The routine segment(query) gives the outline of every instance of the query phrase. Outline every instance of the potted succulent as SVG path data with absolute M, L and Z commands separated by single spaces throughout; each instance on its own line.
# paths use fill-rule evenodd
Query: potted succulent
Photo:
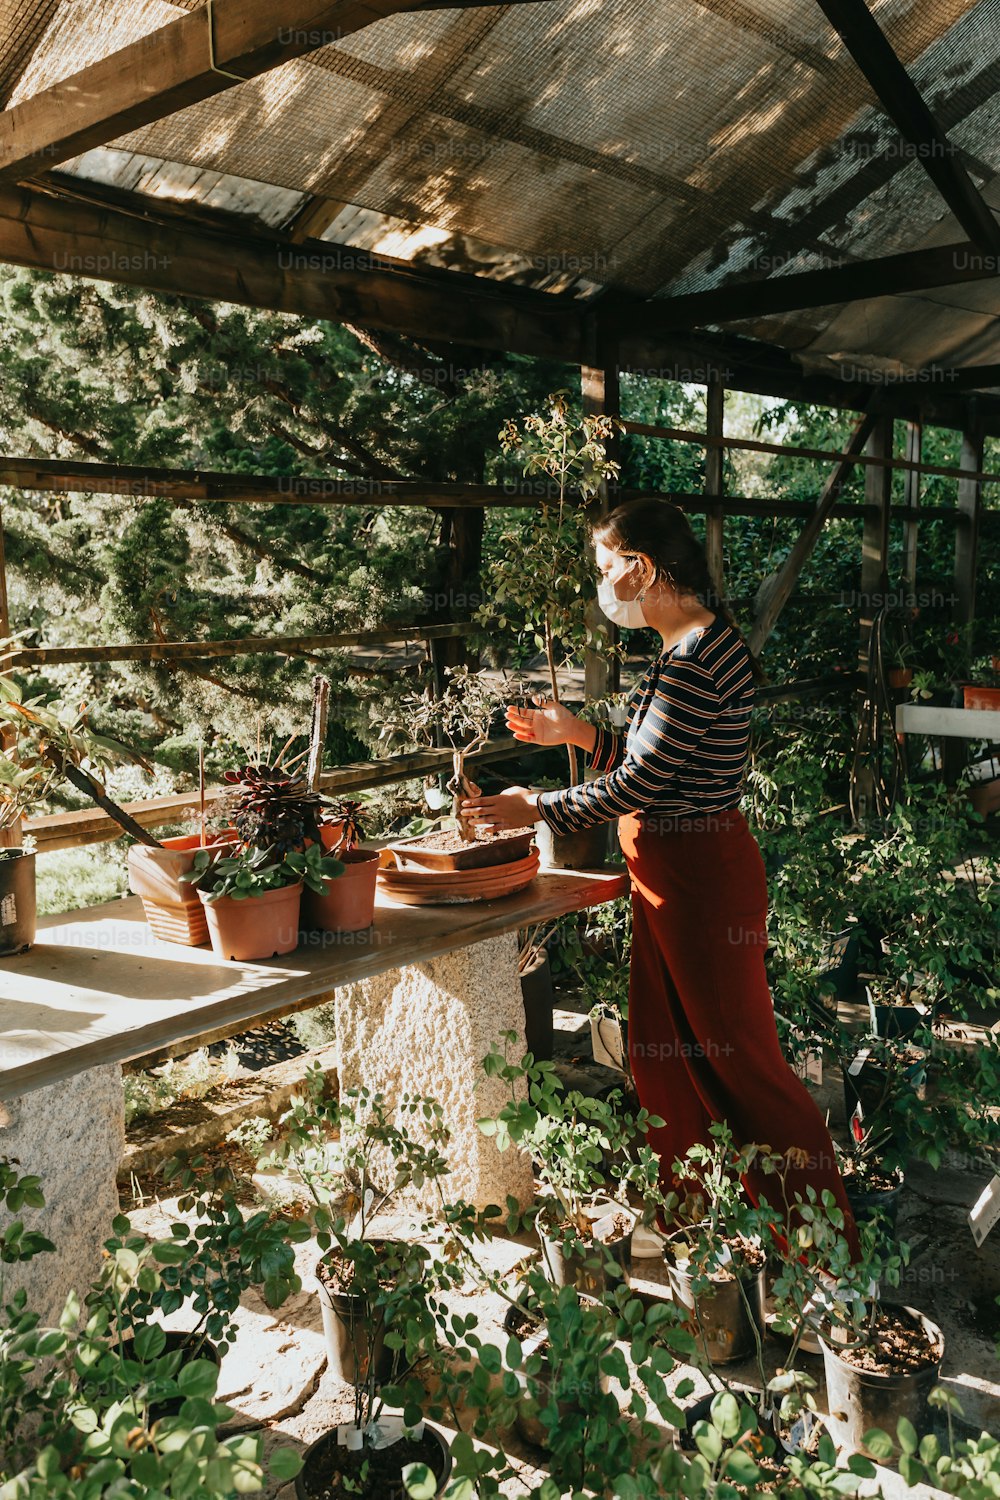
M 307 1451 L 296 1491 L 303 1499 L 341 1493 L 381 1500 L 395 1495 L 405 1500 L 402 1471 L 412 1464 L 427 1465 L 437 1478 L 429 1494 L 439 1493 L 451 1465 L 447 1446 L 438 1430 L 416 1416 L 410 1421 L 386 1411 L 387 1399 L 434 1340 L 435 1325 L 429 1299 L 458 1276 L 452 1265 L 432 1261 L 426 1247 L 373 1233 L 373 1224 L 410 1188 L 436 1181 L 449 1170 L 443 1151 L 449 1137 L 439 1105 L 427 1097 L 403 1095 L 393 1110 L 382 1095 L 356 1089 L 337 1099 L 328 1098 L 321 1068 L 310 1069 L 303 1094 L 294 1097 L 290 1109 L 281 1117 L 279 1142 L 259 1165 L 295 1175 L 312 1199 L 312 1223 L 322 1255 L 315 1270 L 331 1371 L 354 1391 L 353 1419 L 325 1434 Z
M 42 805 L 59 783 L 65 780 L 92 799 L 134 837 L 155 845 L 155 840 L 108 797 L 98 777 L 101 771 L 118 761 L 128 760 L 150 769 L 141 756 L 91 728 L 86 707 L 72 708 L 51 695 L 27 697 L 12 677 L 0 677 L 0 836 L 15 837 L 22 819 Z M 18 846 L 0 847 L 0 957 L 22 951 L 34 941 L 36 916 L 35 855 L 28 839 Z
M 509 1086 L 510 1098 L 497 1116 L 480 1119 L 479 1127 L 503 1151 L 514 1145 L 532 1158 L 544 1196 L 524 1213 L 523 1222 L 534 1225 L 539 1238 L 544 1270 L 556 1285 L 568 1285 L 599 1296 L 609 1284 L 628 1281 L 631 1262 L 631 1240 L 637 1217 L 626 1196 L 626 1189 L 646 1172 L 653 1154 L 647 1146 L 625 1161 L 637 1138 L 662 1123 L 642 1108 L 634 1116 L 621 1108 L 620 1091 L 599 1100 L 565 1088 L 550 1062 L 525 1057 L 519 1062 L 511 1061 L 510 1048 L 518 1043 L 517 1033 L 502 1033 L 503 1051 L 495 1046 L 483 1062 L 488 1076 L 502 1078 Z M 611 1186 L 604 1169 L 614 1155 L 624 1159 L 610 1165 Z
M 587 530 L 589 506 L 607 481 L 617 479 L 620 466 L 608 456 L 608 445 L 622 426 L 616 418 L 600 415 L 574 417 L 569 391 L 558 391 L 549 396 L 546 411 L 506 422 L 498 435 L 503 452 L 519 459 L 525 476 L 541 476 L 553 493 L 530 511 L 530 519 L 501 539 L 500 560 L 493 565 L 494 597 L 480 608 L 476 618 L 490 629 L 515 627 L 523 647 L 544 650 L 551 700 L 561 702 L 561 676 L 571 662 L 584 651 L 607 650 L 607 630 L 585 605 L 596 590 Z M 543 864 L 566 868 L 588 868 L 603 864 L 607 856 L 609 826 L 604 824 L 577 834 L 553 835 L 545 823 L 538 825 Z M 569 784 L 582 780 L 576 747 L 568 745 Z
M 360 847 L 364 835 L 359 819 L 362 803 L 346 800 L 336 805 L 334 817 L 319 824 L 323 848 L 343 867 L 335 878 L 325 880 L 322 894 L 307 887 L 303 895 L 303 917 L 305 927 L 330 932 L 357 932 L 369 928 L 373 924 L 379 856 L 379 851 Z
M 303 886 L 322 896 L 328 882 L 344 868 L 317 843 L 302 852 L 293 850 L 278 857 L 270 850 L 247 847 L 228 854 L 227 846 L 197 850 L 191 871 L 179 878 L 194 885 L 205 907 L 212 948 L 220 958 L 248 963 L 293 952 L 298 945 L 300 906 Z

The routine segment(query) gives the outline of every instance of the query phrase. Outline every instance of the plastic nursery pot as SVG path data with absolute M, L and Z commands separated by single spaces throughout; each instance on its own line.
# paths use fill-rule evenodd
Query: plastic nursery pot
M 201 844 L 199 835 L 186 835 L 164 839 L 160 848 L 137 844 L 129 848 L 127 858 L 130 890 L 142 899 L 147 922 L 155 937 L 160 940 L 191 946 L 206 944 L 209 940 L 207 920 L 198 892 L 190 882 L 181 882 L 180 877 L 190 872 Z M 207 847 L 215 847 L 236 841 L 235 829 L 208 837 Z
M 424 1422 L 421 1437 L 418 1441 L 405 1440 L 380 1449 L 364 1448 L 353 1450 L 339 1444 L 337 1430 L 329 1431 L 307 1448 L 303 1458 L 303 1466 L 294 1481 L 297 1500 L 372 1500 L 409 1500 L 400 1472 L 404 1466 L 417 1461 L 426 1464 L 438 1481 L 435 1497 L 443 1496 L 451 1472 L 452 1460 L 449 1445 L 443 1434 L 429 1423 Z M 368 1482 L 362 1486 L 359 1476 L 362 1464 L 366 1461 L 369 1466 Z
M 224 896 L 213 902 L 208 901 L 204 892 L 198 891 L 204 907 L 213 951 L 220 958 L 243 962 L 250 962 L 291 953 L 298 945 L 302 882 L 239 899 Z
M 542 1450 L 550 1447 L 550 1430 L 536 1413 L 529 1412 L 524 1405 L 530 1395 L 528 1378 L 524 1372 L 523 1364 L 533 1353 L 541 1354 L 541 1369 L 531 1378 L 537 1392 L 535 1400 L 539 1407 L 547 1406 L 551 1398 L 552 1370 L 548 1356 L 545 1328 L 519 1306 L 511 1306 L 504 1319 L 504 1332 L 522 1342 L 522 1367 L 514 1373 L 521 1394 L 515 1420 L 517 1431 L 525 1442 Z M 560 1421 L 569 1420 L 581 1407 L 578 1392 L 576 1400 L 571 1395 L 557 1402 Z M 599 1392 L 606 1395 L 610 1388 L 610 1377 L 598 1368 L 597 1376 Z M 580 1302 L 598 1306 L 603 1305 L 595 1298 L 581 1295 Z M 609 1334 L 607 1350 L 614 1346 L 614 1336 Z
M 912 1036 L 922 1024 L 929 1024 L 932 1018 L 929 1010 L 920 1008 L 911 1004 L 885 1004 L 869 999 L 869 1009 L 874 1035 L 886 1039 L 898 1039 Z
M 701 1343 L 705 1356 L 712 1365 L 731 1363 L 749 1358 L 756 1353 L 757 1338 L 762 1338 L 765 1325 L 765 1262 L 756 1270 L 747 1268 L 728 1278 L 713 1278 L 712 1289 L 695 1295 L 692 1289 L 693 1276 L 685 1264 L 672 1260 L 669 1245 L 665 1253 L 668 1280 L 674 1300 L 690 1313 L 690 1331 Z
M 554 1031 L 553 1012 L 554 996 L 549 956 L 545 948 L 535 948 L 526 966 L 520 972 L 520 983 L 525 1015 L 525 1031 L 527 1048 L 537 1060 L 551 1061 L 553 1054 Z
M 8 956 L 24 951 L 34 942 L 36 933 L 36 887 L 35 854 L 18 848 L 6 851 L 0 861 L 0 956 Z
M 357 932 L 368 928 L 373 924 L 379 856 L 379 851 L 358 849 L 337 855 L 345 867 L 340 875 L 324 881 L 324 893 L 322 897 L 309 889 L 304 889 L 302 903 L 302 919 L 304 928 L 332 932 Z
M 363 1294 L 335 1289 L 325 1262 L 321 1259 L 316 1270 L 319 1300 L 330 1369 L 337 1378 L 347 1385 L 353 1384 L 359 1375 L 365 1379 L 370 1368 L 377 1386 L 389 1383 L 393 1375 L 397 1352 L 385 1344 L 385 1334 L 390 1330 L 384 1323 L 369 1342 L 366 1298 Z
M 161 1357 L 180 1351 L 184 1356 L 180 1368 L 194 1360 L 210 1361 L 217 1369 L 221 1367 L 222 1357 L 216 1345 L 201 1334 L 171 1330 L 166 1332 L 166 1342 Z M 182 1395 L 151 1403 L 149 1409 L 150 1422 L 166 1417 L 178 1415 L 186 1398 Z M 130 1337 L 121 1340 L 119 1347 L 122 1357 L 127 1360 L 134 1359 L 134 1340 Z
M 969 684 L 962 687 L 964 709 L 1000 710 L 1000 688 L 992 688 Z
M 602 824 L 595 827 L 567 834 L 556 834 L 544 821 L 535 824 L 535 833 L 542 868 L 560 868 L 574 870 L 601 868 L 609 862 L 609 824 Z
M 883 1220 L 889 1232 L 895 1234 L 901 1196 L 904 1185 L 904 1176 L 902 1171 L 884 1173 L 884 1183 L 856 1182 L 849 1176 L 844 1178 L 845 1191 L 856 1223 L 870 1222 L 879 1217 Z
M 611 1239 L 593 1240 L 582 1247 L 564 1248 L 562 1233 L 544 1226 L 541 1217 L 535 1223 L 542 1250 L 541 1267 L 546 1277 L 556 1286 L 573 1286 L 580 1292 L 600 1297 L 613 1285 L 629 1283 L 634 1219 L 619 1205 L 610 1200 L 586 1206 L 583 1211 L 594 1226 L 613 1215 L 621 1221 L 613 1226 L 618 1236 Z
M 863 1446 L 863 1435 L 875 1427 L 895 1436 L 899 1418 L 907 1417 L 920 1437 L 932 1430 L 932 1416 L 927 1397 L 939 1380 L 944 1351 L 944 1337 L 939 1327 L 919 1311 L 906 1306 L 881 1304 L 886 1311 L 905 1315 L 929 1340 L 927 1361 L 918 1368 L 904 1373 L 882 1373 L 861 1368 L 837 1348 L 836 1344 L 821 1338 L 831 1436 L 837 1445 L 873 1457 Z

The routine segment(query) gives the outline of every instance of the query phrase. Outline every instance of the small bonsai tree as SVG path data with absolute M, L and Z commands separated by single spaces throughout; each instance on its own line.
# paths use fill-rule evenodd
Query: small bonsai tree
M 618 478 L 619 465 L 608 456 L 608 443 L 623 425 L 614 418 L 598 415 L 577 418 L 571 409 L 569 391 L 557 391 L 548 398 L 548 411 L 505 423 L 498 436 L 502 450 L 521 459 L 524 475 L 542 475 L 551 482 L 556 494 L 535 507 L 526 526 L 519 520 L 518 529 L 501 537 L 492 571 L 495 582 L 494 599 L 478 611 L 477 619 L 490 626 L 514 624 L 523 643 L 530 642 L 545 652 L 552 699 L 560 702 L 560 672 L 583 648 L 602 649 L 607 639 L 585 619 L 584 602 L 594 594 L 594 580 L 587 542 L 587 505 L 598 495 L 602 482 Z M 576 747 L 567 746 L 571 784 L 579 781 Z
M 381 738 L 388 740 L 401 736 L 433 739 L 435 730 L 440 730 L 452 750 L 452 775 L 446 786 L 452 795 L 452 816 L 463 843 L 474 840 L 474 826 L 461 811 L 462 799 L 478 796 L 480 789 L 469 777 L 466 767 L 467 758 L 486 743 L 494 716 L 506 698 L 484 672 L 462 667 L 446 668 L 446 685 L 440 694 L 435 695 L 429 689 L 422 695 L 410 694 L 402 699 L 396 716 L 385 723 Z

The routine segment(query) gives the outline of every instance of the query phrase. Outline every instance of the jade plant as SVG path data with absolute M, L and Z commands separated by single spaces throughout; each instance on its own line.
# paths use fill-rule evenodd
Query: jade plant
M 489 628 L 516 628 L 522 644 L 545 652 L 551 699 L 560 701 L 562 675 L 574 656 L 584 649 L 605 650 L 608 640 L 601 626 L 586 617 L 584 605 L 595 589 L 587 528 L 587 505 L 599 494 L 603 484 L 618 477 L 620 465 L 609 457 L 609 444 L 622 426 L 616 418 L 600 415 L 576 417 L 568 391 L 558 391 L 549 396 L 546 411 L 506 421 L 499 434 L 501 450 L 521 462 L 523 474 L 542 476 L 550 490 L 524 521 L 519 517 L 517 531 L 503 534 L 492 570 L 493 598 L 479 610 L 477 618 Z M 575 746 L 567 747 L 571 784 L 580 780 Z

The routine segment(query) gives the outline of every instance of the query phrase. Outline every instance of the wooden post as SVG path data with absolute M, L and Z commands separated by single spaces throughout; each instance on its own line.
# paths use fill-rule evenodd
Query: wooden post
M 602 343 L 592 327 L 590 342 L 593 349 L 593 362 L 581 366 L 581 386 L 584 415 L 606 415 L 616 417 L 620 416 L 620 393 L 617 346 Z M 587 701 L 603 698 L 619 690 L 620 668 L 618 660 L 587 649 L 584 662 L 584 693 Z M 618 644 L 618 630 L 604 618 L 597 604 L 595 595 L 586 605 L 586 622 L 593 628 L 602 627 L 606 631 L 609 649 Z M 595 520 L 608 514 L 610 507 L 609 486 L 602 481 L 599 497 L 588 513 Z M 620 462 L 620 440 L 617 435 L 608 445 L 609 456 Z
M 921 485 L 921 475 L 918 469 L 908 468 L 904 476 L 904 489 L 905 503 L 912 516 L 904 520 L 904 552 L 903 575 L 904 595 L 908 603 L 916 603 L 918 537 L 919 531 L 918 515 Z M 906 461 L 911 464 L 920 464 L 922 450 L 922 423 L 918 421 L 906 423 Z
M 888 595 L 888 547 L 892 469 L 888 461 L 892 454 L 893 424 L 891 417 L 881 414 L 874 421 L 867 445 L 869 454 L 887 460 L 884 464 L 868 466 L 865 477 L 865 513 L 862 548 L 860 596 L 859 685 L 857 698 L 859 715 L 864 711 L 869 647 L 875 616 Z M 855 817 L 861 822 L 873 807 L 874 780 L 868 764 L 861 764 L 857 769 L 854 793 Z
M 7 640 L 10 635 L 9 606 L 7 584 L 4 529 L 3 525 L 2 508 L 0 508 L 0 640 Z M 13 848 L 20 847 L 22 842 L 22 822 L 19 818 L 11 827 L 0 829 L 0 848 Z M 0 754 L 6 754 L 14 740 L 11 733 L 6 727 L 0 731 Z
M 956 598 L 955 619 L 959 627 L 971 623 L 975 616 L 976 590 L 976 566 L 982 495 L 981 482 L 976 478 L 961 478 L 958 484 L 958 521 L 956 532 L 954 581 Z M 981 472 L 984 449 L 984 441 L 973 402 L 970 406 L 970 419 L 967 428 L 963 431 L 960 464 L 962 469 L 975 473 Z
M 724 596 L 724 519 L 721 501 L 723 495 L 724 451 L 721 441 L 724 435 L 724 405 L 725 389 L 717 374 L 710 373 L 706 388 L 706 436 L 720 440 L 706 446 L 705 477 L 705 493 L 707 498 L 720 501 L 706 513 L 705 532 L 705 548 L 708 567 L 720 599 Z

